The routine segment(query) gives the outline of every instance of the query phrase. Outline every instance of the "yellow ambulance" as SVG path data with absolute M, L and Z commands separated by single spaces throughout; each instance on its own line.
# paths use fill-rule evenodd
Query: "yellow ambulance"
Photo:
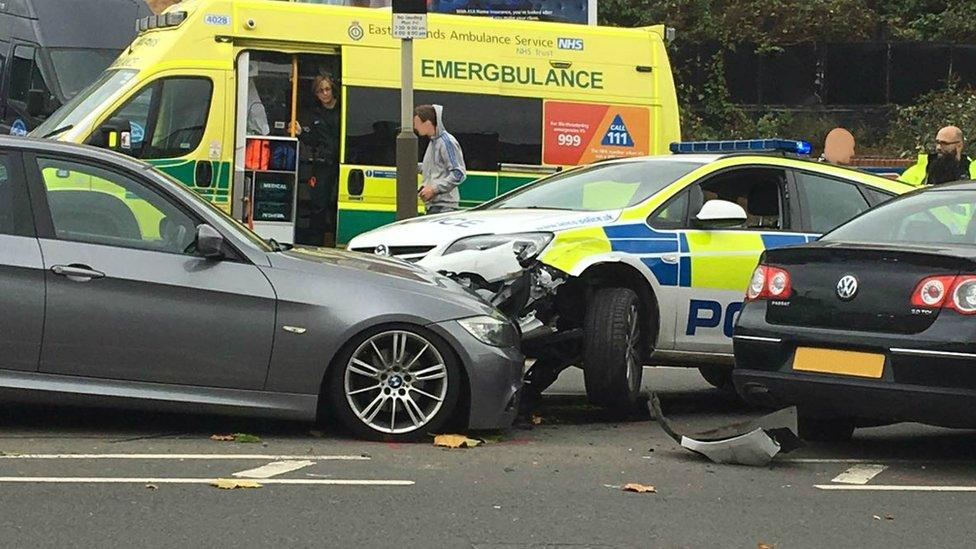
M 400 121 L 400 41 L 392 37 L 390 10 L 257 0 L 185 0 L 159 15 L 138 21 L 138 37 L 100 78 L 47 120 L 32 135 L 109 147 L 143 159 L 186 184 L 259 233 L 283 241 L 321 244 L 322 235 L 307 231 L 320 215 L 328 219 L 324 241 L 344 243 L 360 233 L 395 220 L 395 141 Z M 469 174 L 460 188 L 462 208 L 476 205 L 561 168 L 608 158 L 664 153 L 679 136 L 678 112 L 663 26 L 627 29 L 430 14 L 426 39 L 414 41 L 415 104 L 436 103 L 444 106 L 446 128 L 459 140 Z M 331 157 L 322 158 L 302 143 L 317 103 L 312 85 L 324 77 L 335 84 L 338 138 Z M 337 165 L 338 182 L 316 180 L 315 162 Z M 329 196 L 330 213 L 310 198 L 313 193 Z

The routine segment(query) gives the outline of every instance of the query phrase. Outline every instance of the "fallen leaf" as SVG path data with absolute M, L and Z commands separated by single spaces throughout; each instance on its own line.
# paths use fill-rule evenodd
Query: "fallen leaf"
M 235 433 L 231 434 L 215 434 L 211 436 L 211 440 L 220 441 L 229 441 L 241 443 L 261 443 L 262 441 L 260 438 L 254 435 L 243 433 Z
M 217 479 L 210 484 L 213 486 L 222 489 L 253 488 L 259 488 L 263 486 L 254 480 L 240 479 L 222 479 Z
M 261 443 L 262 441 L 260 438 L 254 435 L 243 433 L 233 433 L 233 441 L 239 443 Z
M 541 416 L 533 414 L 531 421 L 533 425 L 540 425 L 543 423 L 543 419 Z
M 626 491 L 640 493 L 656 493 L 655 487 L 636 483 L 628 483 L 623 486 L 621 490 Z
M 449 434 L 435 436 L 434 445 L 437 446 L 451 448 L 472 448 L 482 444 L 481 440 L 469 438 L 463 435 Z
M 157 490 L 158 488 L 158 486 L 154 484 L 147 484 L 146 487 L 147 489 L 152 490 Z

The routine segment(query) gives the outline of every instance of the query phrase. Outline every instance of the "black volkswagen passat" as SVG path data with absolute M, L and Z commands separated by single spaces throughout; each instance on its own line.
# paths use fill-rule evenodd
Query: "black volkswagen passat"
M 752 278 L 734 334 L 735 369 L 732 376 L 738 393 L 748 401 L 768 405 L 798 405 L 801 436 L 810 439 L 849 439 L 855 427 L 909 421 L 954 427 L 976 426 L 976 189 L 976 183 L 958 183 L 920 190 L 895 199 L 857 217 L 810 244 L 769 250 L 762 256 Z

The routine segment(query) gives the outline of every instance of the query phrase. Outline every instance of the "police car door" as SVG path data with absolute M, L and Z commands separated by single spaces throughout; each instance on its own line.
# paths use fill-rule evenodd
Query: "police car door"
M 735 319 L 742 305 L 744 293 L 759 256 L 764 248 L 806 242 L 806 235 L 792 232 L 790 195 L 793 184 L 786 169 L 776 167 L 738 166 L 710 175 L 691 186 L 686 229 L 679 231 L 680 245 L 679 282 L 676 317 L 675 349 L 679 351 L 731 354 L 731 337 Z M 741 206 L 746 214 L 746 223 L 730 228 L 718 228 L 701 223 L 696 218 L 703 205 L 710 200 L 721 200 Z

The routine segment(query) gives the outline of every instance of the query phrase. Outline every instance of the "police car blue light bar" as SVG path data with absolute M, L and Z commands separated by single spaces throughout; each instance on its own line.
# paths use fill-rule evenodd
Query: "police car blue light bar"
M 702 153 L 764 152 L 783 152 L 809 156 L 812 150 L 811 143 L 804 141 L 773 138 L 769 139 L 740 140 L 676 142 L 670 144 L 670 151 L 675 154 Z

